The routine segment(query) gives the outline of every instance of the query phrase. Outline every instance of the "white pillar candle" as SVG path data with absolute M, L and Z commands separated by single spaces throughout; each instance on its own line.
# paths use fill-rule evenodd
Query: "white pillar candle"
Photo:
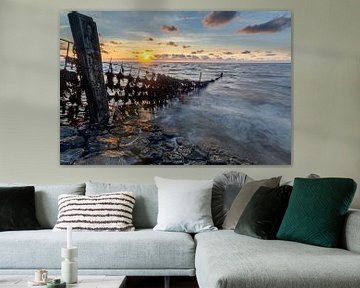
M 67 247 L 68 249 L 72 248 L 72 226 L 68 225 L 70 226 L 67 226 Z

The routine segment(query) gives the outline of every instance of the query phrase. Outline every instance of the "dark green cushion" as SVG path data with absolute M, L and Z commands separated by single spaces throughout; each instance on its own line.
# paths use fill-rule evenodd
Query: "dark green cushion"
M 292 189 L 291 186 L 286 185 L 276 188 L 260 187 L 255 193 L 247 205 L 238 222 L 235 229 L 236 233 L 262 239 L 275 239 L 278 230 L 286 210 Z
M 325 247 L 338 247 L 345 216 L 354 196 L 356 189 L 356 184 L 352 179 L 344 178 L 324 178 L 312 179 L 296 178 L 294 182 L 294 186 L 285 215 L 276 238 L 283 240 L 295 241 Z
M 26 230 L 39 229 L 40 226 L 36 218 L 35 209 L 35 191 L 34 187 L 30 186 L 24 187 L 0 187 L 0 231 L 22 230 Z

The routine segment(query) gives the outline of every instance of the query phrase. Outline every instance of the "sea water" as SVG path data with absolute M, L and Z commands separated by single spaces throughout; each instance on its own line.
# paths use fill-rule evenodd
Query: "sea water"
M 243 158 L 247 158 L 250 162 L 262 165 L 284 165 L 291 164 L 291 141 L 292 135 L 291 130 L 292 124 L 291 105 L 292 101 L 291 94 L 291 64 L 287 63 L 195 63 L 162 63 L 151 67 L 156 71 L 178 78 L 198 81 L 201 73 L 202 80 L 211 80 L 223 72 L 223 78 L 211 84 L 205 89 L 186 97 L 183 101 L 172 102 L 170 106 L 156 112 L 155 121 L 160 127 L 173 128 L 196 144 L 213 143 Z

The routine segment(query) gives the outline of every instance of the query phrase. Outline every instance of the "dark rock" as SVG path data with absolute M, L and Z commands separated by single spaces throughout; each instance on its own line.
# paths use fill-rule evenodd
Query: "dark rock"
M 162 158 L 162 164 L 167 165 L 183 165 L 184 163 L 183 157 L 178 153 L 165 152 Z
M 227 164 L 234 165 L 255 165 L 256 163 L 249 161 L 251 160 L 246 159 L 242 159 L 237 156 L 233 156 L 232 158 L 231 156 Z
M 156 144 L 161 141 L 165 141 L 166 140 L 166 136 L 165 138 L 164 135 L 160 132 L 154 132 L 156 133 L 151 133 L 149 137 L 148 138 L 149 141 Z
M 128 147 L 129 150 L 135 154 L 139 154 L 148 146 L 149 142 L 147 139 L 143 138 L 139 138 L 138 140 L 134 142 L 131 146 Z
M 208 162 L 205 160 L 193 160 L 185 159 L 185 160 L 184 164 L 187 165 L 206 165 Z
M 61 126 L 60 129 L 60 138 L 62 139 L 68 137 L 70 137 L 78 135 L 78 130 L 76 128 L 72 127 L 65 126 Z
M 188 156 L 191 152 L 192 152 L 193 148 L 192 146 L 179 146 L 176 151 L 182 155 L 184 157 Z
M 133 136 L 122 137 L 120 141 L 120 147 L 123 147 L 130 146 L 136 143 L 140 138 L 140 136 L 136 135 L 131 135 Z
M 186 156 L 187 159 L 192 160 L 205 160 L 206 162 L 207 158 L 207 154 L 204 153 L 204 152 L 197 148 L 195 148 L 190 154 Z
M 64 141 L 60 140 L 60 151 L 61 153 L 69 149 L 71 149 L 71 143 Z
M 80 124 L 82 125 L 78 126 L 78 131 L 80 135 L 84 135 L 85 131 L 89 130 L 90 128 L 91 130 L 91 124 L 89 123 L 83 123 L 85 124 Z
M 108 151 L 96 152 L 98 153 L 92 153 L 81 159 L 75 162 L 76 165 L 131 165 L 142 164 L 142 160 L 131 152 L 126 150 L 127 151 L 125 151 L 106 150 Z
M 209 158 L 209 164 L 212 165 L 227 165 L 228 163 L 228 157 L 225 155 L 220 155 L 216 154 L 214 155 L 210 155 Z
M 150 131 L 155 132 L 161 132 L 161 128 L 157 126 L 153 126 L 152 130 Z
M 166 151 L 174 151 L 176 147 L 176 146 L 175 142 L 170 141 L 167 141 L 159 143 L 162 149 Z
M 83 154 L 85 150 L 81 148 L 77 148 L 75 149 L 69 149 L 62 153 L 60 153 L 60 164 L 63 165 L 70 165 L 74 164 L 75 161 L 82 157 Z
M 119 138 L 109 134 L 107 134 L 103 136 L 97 136 L 96 138 L 92 137 L 89 139 L 87 147 L 89 152 L 90 153 L 99 152 L 97 151 L 106 150 L 113 150 L 118 149 L 120 140 L 119 139 Z
M 156 146 L 149 146 L 147 147 L 141 151 L 140 156 L 148 163 L 158 162 L 162 158 L 163 154 L 163 150 L 160 147 Z
M 60 151 L 63 152 L 69 149 L 80 148 L 84 148 L 86 142 L 84 138 L 80 136 L 74 136 L 70 137 L 64 138 L 60 140 Z
M 181 146 L 191 146 L 191 142 L 187 139 L 183 137 L 177 137 L 176 140 L 177 144 Z

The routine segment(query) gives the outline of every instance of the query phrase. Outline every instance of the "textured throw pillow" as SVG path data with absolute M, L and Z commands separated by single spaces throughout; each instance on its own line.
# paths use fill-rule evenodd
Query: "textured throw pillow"
M 252 181 L 243 185 L 240 191 L 234 200 L 232 204 L 230 209 L 227 214 L 222 225 L 223 229 L 234 230 L 237 223 L 239 219 L 245 208 L 256 191 L 262 186 L 272 188 L 278 187 L 281 179 L 281 175 L 280 177 L 276 177 L 268 179 L 260 180 L 256 181 Z
M 151 228 L 155 226 L 157 222 L 158 208 L 158 193 L 157 188 L 155 184 L 141 184 L 119 183 L 86 182 L 86 195 L 96 195 L 120 191 L 130 191 L 134 193 L 136 200 L 134 207 L 133 214 L 133 223 L 136 229 Z
M 337 247 L 340 237 L 345 216 L 351 203 L 356 190 L 356 184 L 352 179 L 344 178 L 326 178 L 312 179 L 296 178 L 294 182 L 294 186 L 285 215 L 276 238 L 283 240 L 295 241 L 325 247 Z
M 276 188 L 260 187 L 253 196 L 242 214 L 236 226 L 235 231 L 236 233 L 262 239 L 275 239 L 277 233 L 286 210 L 292 189 L 291 186 L 286 185 Z
M 92 196 L 85 196 L 63 195 L 59 196 L 59 210 L 58 219 L 54 229 L 55 231 L 64 230 L 70 225 L 74 231 L 133 231 L 134 227 L 132 221 L 132 213 L 135 201 L 135 198 L 132 192 L 118 192 Z
M 235 198 L 239 192 L 244 183 L 251 181 L 252 179 L 244 173 L 235 171 L 228 171 L 218 174 L 214 179 L 214 183 L 212 191 L 212 204 L 211 202 L 213 220 L 216 227 L 221 228 L 224 221 L 225 217 L 229 210 Z
M 39 229 L 40 226 L 36 218 L 35 209 L 35 189 L 31 185 L 26 187 L 0 187 L 0 231 L 24 230 L 28 230 Z
M 154 230 L 195 233 L 207 231 L 216 230 L 213 224 L 211 213 L 211 195 L 213 183 L 213 180 L 198 181 L 192 180 L 177 180 L 155 177 L 155 182 L 158 188 L 158 202 L 159 208 L 157 220 L 157 224 L 154 228 Z

